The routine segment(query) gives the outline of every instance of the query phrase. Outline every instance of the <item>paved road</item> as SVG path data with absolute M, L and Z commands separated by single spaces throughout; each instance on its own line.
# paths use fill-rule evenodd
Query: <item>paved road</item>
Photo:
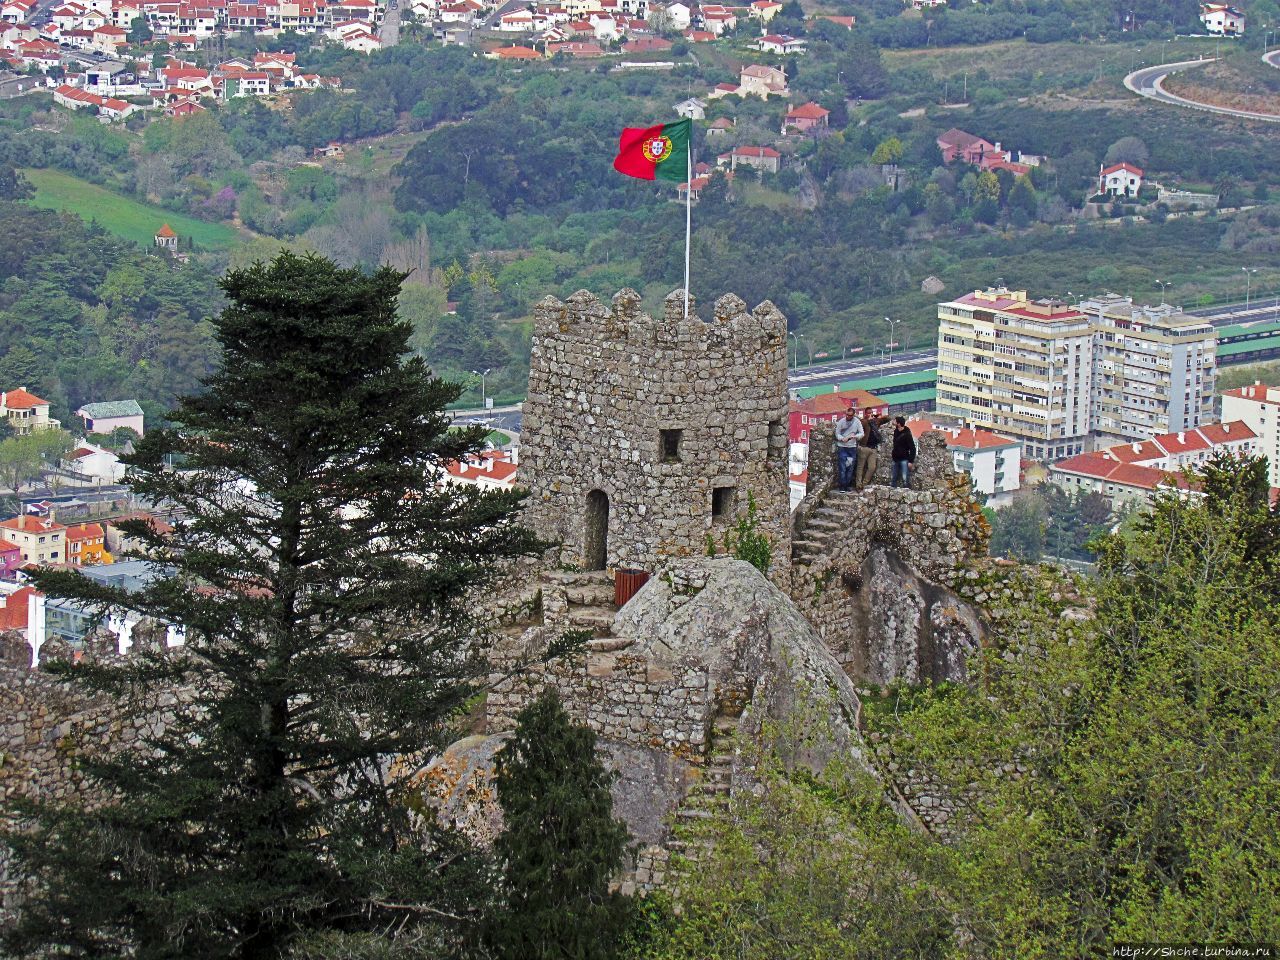
M 1276 50 L 1263 55 L 1262 60 L 1269 65 L 1280 69 L 1280 50 Z
M 398 44 L 401 12 L 399 0 L 389 0 L 379 32 L 379 38 L 384 49 L 392 47 Z
M 1124 85 L 1131 91 L 1143 97 L 1165 103 L 1238 118 L 1280 123 L 1280 114 L 1267 114 L 1228 108 L 1193 101 L 1167 92 L 1163 86 L 1163 81 L 1171 74 L 1212 62 L 1213 58 L 1201 60 L 1194 60 L 1138 69 L 1124 78 Z

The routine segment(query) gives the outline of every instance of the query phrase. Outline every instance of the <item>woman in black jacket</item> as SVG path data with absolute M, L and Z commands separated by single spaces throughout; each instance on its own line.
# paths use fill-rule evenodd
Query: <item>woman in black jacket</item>
M 893 466 L 891 486 L 909 486 L 910 474 L 910 465 L 914 463 L 917 451 L 915 439 L 903 416 L 896 416 L 892 442 L 892 452 Z

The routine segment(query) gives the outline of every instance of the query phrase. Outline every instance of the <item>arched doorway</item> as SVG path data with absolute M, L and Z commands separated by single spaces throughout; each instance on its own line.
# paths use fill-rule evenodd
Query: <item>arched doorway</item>
M 608 496 L 602 491 L 597 489 L 589 492 L 586 499 L 586 506 L 583 551 L 584 567 L 589 570 L 604 570 L 607 565 L 607 548 L 609 509 Z

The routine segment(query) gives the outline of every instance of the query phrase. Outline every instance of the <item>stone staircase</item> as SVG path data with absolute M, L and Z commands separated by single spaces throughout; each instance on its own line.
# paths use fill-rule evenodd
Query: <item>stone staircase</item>
M 737 718 L 721 715 L 714 720 L 708 745 L 707 762 L 703 776 L 689 791 L 682 806 L 675 813 L 677 835 L 665 845 L 671 851 L 696 862 L 705 846 L 705 838 L 689 837 L 678 829 L 682 826 L 693 827 L 695 832 L 702 821 L 707 821 L 725 812 L 729 805 L 732 783 L 732 765 L 735 758 L 736 744 Z
M 562 593 L 567 602 L 567 608 L 556 616 L 557 621 L 566 624 L 567 629 L 588 631 L 593 638 L 605 638 L 610 636 L 613 618 L 617 612 L 614 602 L 614 586 L 606 571 L 549 571 L 544 577 L 552 587 Z
M 857 492 L 832 489 L 810 516 L 803 529 L 792 541 L 792 557 L 793 563 L 807 566 L 828 553 L 832 540 L 846 530 L 847 525 L 842 516 L 841 503 L 847 498 L 858 496 Z

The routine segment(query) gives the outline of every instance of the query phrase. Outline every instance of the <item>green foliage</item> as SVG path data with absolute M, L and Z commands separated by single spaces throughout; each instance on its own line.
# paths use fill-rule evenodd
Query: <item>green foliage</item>
M 730 530 L 726 531 L 723 541 L 725 549 L 736 559 L 748 562 L 767 576 L 771 563 L 772 549 L 769 537 L 761 529 L 754 497 L 748 492 L 748 503 L 746 513 L 740 513 Z
M 20 492 L 23 486 L 38 479 L 43 471 L 55 467 L 60 459 L 71 449 L 72 439 L 66 431 L 55 429 L 35 431 L 22 435 L 9 435 L 0 440 L 0 481 L 9 491 Z M 12 432 L 6 419 L 7 433 Z
M 848 960 L 943 957 L 954 931 L 946 906 L 932 890 L 927 838 L 904 825 L 886 802 L 879 782 L 842 757 L 807 768 L 802 760 L 814 747 L 813 734 L 824 729 L 821 713 L 830 706 L 820 696 L 808 712 L 810 732 L 766 730 L 763 745 L 740 743 L 742 768 L 754 767 L 762 789 L 737 791 L 724 812 L 681 831 L 680 838 L 701 851 L 697 859 L 678 863 L 674 910 L 653 913 L 635 956 L 647 960 Z
M 1127 537 L 1103 538 L 1097 579 L 1085 584 L 1094 612 L 1091 620 L 1064 620 L 1038 600 L 1013 610 L 1015 656 L 991 652 L 978 689 L 958 688 L 906 715 L 892 740 L 900 766 L 926 773 L 962 804 L 941 853 L 940 890 L 962 928 L 992 956 L 1088 957 L 1118 942 L 1274 942 L 1280 934 L 1280 843 L 1273 812 L 1280 803 L 1280 780 L 1274 773 L 1280 714 L 1274 693 L 1280 683 L 1280 517 L 1269 507 L 1264 461 L 1220 458 L 1206 466 L 1202 497 L 1163 496 Z
M 150 651 L 60 670 L 65 681 L 109 697 L 122 718 L 176 685 L 194 691 L 164 730 L 107 756 L 82 759 L 82 770 L 105 802 L 92 808 L 43 804 L 28 810 L 34 830 L 6 836 L 18 864 L 39 891 L 6 942 L 17 955 L 53 948 L 71 955 L 275 957 L 324 932 L 388 936 L 446 929 L 486 895 L 475 856 L 457 838 L 413 819 L 405 782 L 385 775 L 392 758 L 426 758 L 454 737 L 452 720 L 473 695 L 486 669 L 472 653 L 469 597 L 491 580 L 493 561 L 526 551 L 532 541 L 511 520 L 519 495 L 436 486 L 441 466 L 480 448 L 483 431 L 450 431 L 443 410 L 460 388 L 432 377 L 420 358 L 406 358 L 410 327 L 394 313 L 402 275 L 387 267 L 369 276 L 316 257 L 281 256 L 226 275 L 221 284 L 230 304 L 214 322 L 225 357 L 201 396 L 184 399 L 175 414 L 183 428 L 150 430 L 130 460 L 133 491 L 146 500 L 173 504 L 187 519 L 168 535 L 138 521 L 129 531 L 146 545 L 156 577 L 135 591 L 98 585 L 71 571 L 43 571 L 36 580 L 44 593 L 187 627 L 181 652 Z M 167 469 L 176 455 L 187 469 Z
M 618 955 L 619 940 L 630 921 L 628 900 L 608 888 L 623 866 L 628 837 L 625 825 L 613 816 L 610 786 L 614 778 L 597 758 L 595 732 L 570 720 L 553 689 L 546 691 L 520 712 L 512 738 L 497 755 L 496 784 L 505 827 L 494 843 L 494 852 L 502 865 L 501 906 L 486 920 L 483 938 L 496 960 L 607 960 Z

